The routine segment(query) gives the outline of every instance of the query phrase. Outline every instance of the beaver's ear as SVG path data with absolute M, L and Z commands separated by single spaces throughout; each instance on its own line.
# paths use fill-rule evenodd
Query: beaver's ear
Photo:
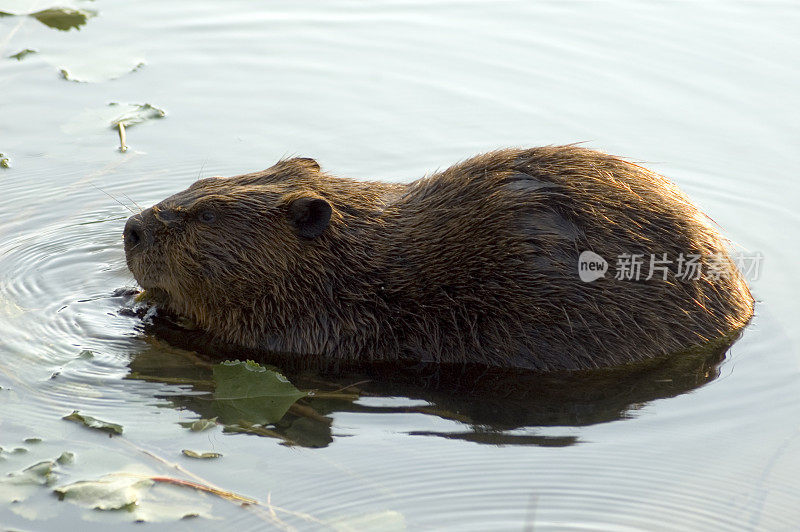
M 321 235 L 329 225 L 332 212 L 332 207 L 327 201 L 321 198 L 311 197 L 302 197 L 292 201 L 288 207 L 288 212 L 290 221 L 296 228 L 301 237 L 312 239 Z
M 316 160 L 312 158 L 300 157 L 290 159 L 290 161 L 308 168 L 316 171 L 320 171 L 321 169 L 320 165 Z

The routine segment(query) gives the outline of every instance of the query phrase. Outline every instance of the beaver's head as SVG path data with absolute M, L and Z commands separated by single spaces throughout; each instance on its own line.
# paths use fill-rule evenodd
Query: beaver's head
M 228 178 L 211 178 L 199 180 L 187 189 L 128 219 L 124 231 L 124 242 L 127 264 L 137 281 L 160 305 L 202 323 L 225 316 L 229 319 L 240 320 L 249 313 L 270 311 L 264 307 L 264 294 L 274 294 L 279 300 L 295 276 L 300 275 L 308 279 L 319 273 L 325 240 L 339 216 L 317 185 L 324 180 L 316 162 L 310 159 L 297 158 L 282 161 L 265 171 Z

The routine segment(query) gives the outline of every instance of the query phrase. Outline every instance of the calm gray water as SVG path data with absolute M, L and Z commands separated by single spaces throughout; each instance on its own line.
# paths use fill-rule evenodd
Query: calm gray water
M 63 31 L 45 16 L 0 16 L 0 149 L 12 166 L 0 171 L 0 478 L 0 524 L 10 529 L 105 529 L 109 521 L 131 523 L 133 513 L 93 511 L 55 498 L 51 488 L 123 471 L 190 479 L 256 499 L 264 505 L 245 507 L 192 489 L 159 485 L 152 490 L 148 520 L 163 519 L 173 529 L 394 529 L 794 530 L 800 522 L 800 289 L 797 282 L 800 142 L 800 6 L 795 2 L 479 1 L 96 1 L 0 0 L 0 11 L 17 15 L 70 5 L 79 27 Z M 282 437 L 222 433 L 222 427 L 194 433 L 179 425 L 207 415 L 202 405 L 209 369 L 189 353 L 143 330 L 139 319 L 118 311 L 129 303 L 114 290 L 136 286 L 125 265 L 120 234 L 129 210 L 109 197 L 147 207 L 203 176 L 236 174 L 266 168 L 285 155 L 314 156 L 326 169 L 343 176 L 405 182 L 489 148 L 579 142 L 642 162 L 676 181 L 743 251 L 764 254 L 759 276 L 750 283 L 758 302 L 755 319 L 718 368 L 704 369 L 689 383 L 681 373 L 624 386 L 607 401 L 572 397 L 494 403 L 491 397 L 428 396 L 377 385 L 356 400 L 304 400 L 332 423 L 296 416 L 275 425 Z M 167 115 L 127 129 L 128 152 L 117 151 L 119 138 L 109 126 L 111 102 L 155 105 Z M 9 484 L 6 475 L 66 451 L 75 453 L 75 463 L 57 466 L 50 486 Z M 60 419 L 73 410 L 124 426 L 124 436 L 112 437 Z M 156 508 L 160 497 L 170 505 L 185 504 L 201 517 L 177 521 Z M 195 460 L 181 455 L 182 448 L 223 453 L 217 460 Z M 38 51 L 19 60 L 10 56 L 26 49 Z

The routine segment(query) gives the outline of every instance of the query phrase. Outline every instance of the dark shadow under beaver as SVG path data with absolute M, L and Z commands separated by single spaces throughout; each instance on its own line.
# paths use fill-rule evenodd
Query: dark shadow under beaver
M 425 406 L 374 407 L 350 400 L 304 398 L 301 412 L 290 411 L 264 435 L 278 437 L 291 444 L 315 447 L 328 446 L 334 439 L 330 417 L 338 412 L 378 413 L 414 413 L 437 416 L 464 423 L 463 429 L 450 432 L 413 432 L 414 435 L 459 439 L 488 444 L 563 446 L 578 443 L 577 437 L 542 435 L 526 431 L 522 434 L 508 432 L 523 428 L 593 425 L 629 417 L 632 411 L 653 400 L 677 396 L 702 386 L 718 376 L 720 363 L 739 334 L 733 334 L 699 348 L 618 367 L 586 371 L 540 372 L 472 364 L 438 364 L 390 361 L 362 363 L 311 356 L 304 357 L 238 348 L 218 341 L 201 331 L 184 329 L 168 314 L 163 313 L 146 322 L 143 332 L 168 344 L 137 355 L 131 360 L 131 378 L 173 382 L 179 377 L 202 379 L 209 366 L 190 361 L 184 366 L 172 366 L 164 360 L 170 357 L 180 358 L 172 348 L 197 352 L 209 364 L 222 359 L 250 359 L 274 367 L 299 389 L 358 391 L 359 396 L 403 397 L 425 401 Z M 184 396 L 171 394 L 165 398 L 178 407 L 191 409 L 203 418 L 215 416 L 207 402 L 192 393 Z

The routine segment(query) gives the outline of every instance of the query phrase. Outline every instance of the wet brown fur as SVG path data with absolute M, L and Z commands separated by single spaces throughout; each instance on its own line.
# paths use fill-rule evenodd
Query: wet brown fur
M 616 365 L 660 356 L 714 339 L 744 326 L 752 315 L 753 301 L 747 286 L 726 252 L 726 241 L 675 186 L 657 174 L 619 158 L 575 146 L 495 150 L 406 185 L 341 179 L 323 173 L 312 159 L 287 159 L 264 171 L 227 178 L 203 179 L 138 216 L 148 240 L 139 246 L 126 245 L 128 265 L 139 283 L 170 311 L 189 318 L 221 340 L 251 348 L 364 361 L 406 358 L 449 363 L 467 362 L 545 370 L 582 369 Z M 701 254 L 704 275 L 698 280 L 677 279 L 674 264 L 667 280 L 614 280 L 614 263 L 620 254 L 662 255 Z M 317 238 L 302 238 L 288 214 L 293 199 L 322 197 L 332 208 L 330 223 Z M 592 250 L 610 262 L 607 276 L 590 283 L 581 282 L 577 271 L 578 255 L 585 250 Z M 719 280 L 705 274 L 715 255 L 724 259 Z M 215 214 L 212 224 L 199 219 L 208 210 Z

